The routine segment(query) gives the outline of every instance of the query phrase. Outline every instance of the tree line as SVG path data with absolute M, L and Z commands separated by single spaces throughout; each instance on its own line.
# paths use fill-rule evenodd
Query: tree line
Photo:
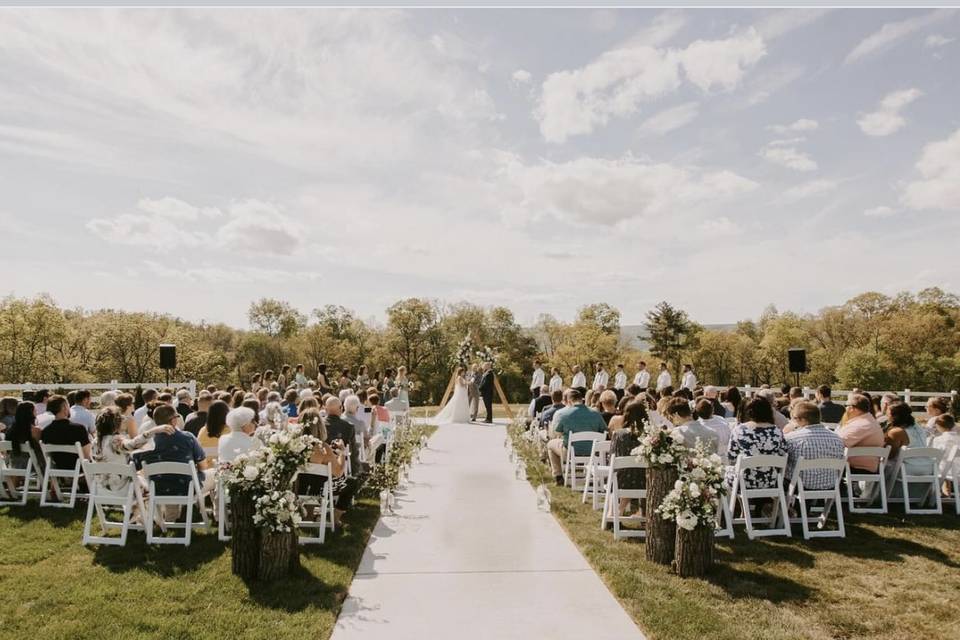
M 677 376 L 683 363 L 693 363 L 702 381 L 720 385 L 790 382 L 785 351 L 793 346 L 807 349 L 809 371 L 802 383 L 881 389 L 950 390 L 960 383 L 960 297 L 935 288 L 892 296 L 868 292 L 814 314 L 799 314 L 768 307 L 758 319 L 741 321 L 728 330 L 705 329 L 681 310 L 663 301 L 647 314 L 643 336 L 622 337 L 620 311 L 605 303 L 585 305 L 569 323 L 544 314 L 532 327 L 522 327 L 508 308 L 411 298 L 398 301 L 387 309 L 385 324 L 364 320 L 340 305 L 325 305 L 305 314 L 282 300 L 262 299 L 250 304 L 248 330 L 217 323 L 191 322 L 164 314 L 61 308 L 47 295 L 30 298 L 7 297 L 0 302 L 0 382 L 13 383 L 147 382 L 163 379 L 158 360 L 158 343 L 177 344 L 177 378 L 224 385 L 248 382 L 254 373 L 302 363 L 309 377 L 325 362 L 331 374 L 365 363 L 370 373 L 404 365 L 417 384 L 413 402 L 437 402 L 449 381 L 458 343 L 470 332 L 474 345 L 492 347 L 497 353 L 497 371 L 510 398 L 519 401 L 526 399 L 533 359 L 539 356 L 547 367 L 558 367 L 568 383 L 574 364 L 588 372 L 596 362 L 603 362 L 609 370 L 621 361 L 632 374 L 641 359 L 653 370 L 664 361 Z

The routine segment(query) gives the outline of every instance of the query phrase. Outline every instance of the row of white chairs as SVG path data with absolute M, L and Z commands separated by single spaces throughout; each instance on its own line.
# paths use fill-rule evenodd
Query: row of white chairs
M 887 475 L 890 447 L 858 447 L 845 450 L 845 459 L 798 460 L 788 487 L 784 487 L 787 456 L 739 456 L 735 466 L 736 481 L 718 519 L 718 535 L 733 535 L 732 524 L 744 525 L 749 538 L 773 535 L 791 535 L 790 522 L 801 524 L 804 537 L 845 537 L 842 508 L 841 482 L 846 482 L 847 508 L 850 513 L 887 513 L 889 501 L 903 501 L 907 514 L 942 514 L 941 484 L 952 484 L 952 499 L 956 512 L 960 516 L 960 477 L 955 462 L 960 454 L 957 447 L 946 453 L 936 448 L 903 448 L 895 461 L 888 488 Z M 601 526 L 604 530 L 612 524 L 615 538 L 646 535 L 643 529 L 627 530 L 620 528 L 623 522 L 644 523 L 644 516 L 619 516 L 619 499 L 645 499 L 645 490 L 620 490 L 614 471 L 629 469 L 646 469 L 646 464 L 631 457 L 612 457 L 609 442 L 602 433 L 582 432 L 570 434 L 564 466 L 565 483 L 576 491 L 582 481 L 582 503 L 591 498 L 593 508 L 598 510 L 601 495 L 603 499 Z M 835 481 L 831 489 L 811 490 L 803 486 L 803 471 L 824 470 L 834 473 Z M 767 469 L 775 472 L 776 486 L 768 488 L 747 488 L 746 473 L 756 469 Z M 852 469 L 848 461 L 851 456 L 877 458 L 878 468 L 874 474 Z M 769 515 L 753 515 L 751 500 L 771 500 L 773 509 Z M 909 488 L 917 485 L 925 488 L 918 505 L 914 507 Z M 910 461 L 921 461 L 931 469 L 930 473 L 912 473 Z M 575 443 L 590 443 L 591 453 L 585 456 L 576 454 Z M 825 526 L 832 511 L 837 522 L 837 528 L 829 531 Z M 789 518 L 789 504 L 798 505 L 799 517 Z M 899 485 L 902 495 L 895 499 L 894 492 Z M 933 496 L 934 507 L 923 508 Z M 741 516 L 733 518 L 739 506 Z M 870 506 L 879 499 L 880 507 Z M 858 497 L 855 488 L 863 488 Z M 770 525 L 764 529 L 756 525 Z

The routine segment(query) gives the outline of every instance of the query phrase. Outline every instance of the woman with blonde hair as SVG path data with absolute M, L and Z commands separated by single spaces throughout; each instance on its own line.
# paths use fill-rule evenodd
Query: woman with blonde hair
M 410 384 L 407 375 L 407 370 L 405 366 L 400 366 L 397 370 L 397 374 L 395 383 L 399 391 L 398 398 L 409 405 L 409 394 Z

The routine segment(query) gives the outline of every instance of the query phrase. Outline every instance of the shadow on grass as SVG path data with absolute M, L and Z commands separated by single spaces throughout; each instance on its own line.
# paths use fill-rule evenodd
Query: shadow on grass
M 730 596 L 736 598 L 754 598 L 768 601 L 774 604 L 787 603 L 803 604 L 816 594 L 815 590 L 808 586 L 788 578 L 757 570 L 740 570 L 724 564 L 718 564 L 706 578 L 707 581 L 721 588 Z
M 172 545 L 148 545 L 141 532 L 131 532 L 128 536 L 126 547 L 101 545 L 95 548 L 93 559 L 94 564 L 101 566 L 113 573 L 124 573 L 130 571 L 144 571 L 162 577 L 173 577 L 190 573 L 196 570 L 202 565 L 212 561 L 228 551 L 228 545 L 220 541 L 214 533 L 192 535 L 190 546 Z
M 250 598 L 260 606 L 288 613 L 296 613 L 309 609 L 316 609 L 337 612 L 347 594 L 347 588 L 342 585 L 326 583 L 305 567 L 302 566 L 291 575 L 278 582 L 266 583 L 254 581 L 246 582 Z
M 18 505 L 3 507 L 2 514 L 20 521 L 24 525 L 40 520 L 44 521 L 56 528 L 68 528 L 84 521 L 86 510 L 86 502 L 78 502 L 74 508 L 40 507 L 38 502 L 32 501 L 25 506 Z

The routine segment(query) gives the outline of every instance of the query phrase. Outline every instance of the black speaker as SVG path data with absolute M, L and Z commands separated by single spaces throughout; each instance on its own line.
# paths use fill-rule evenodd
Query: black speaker
M 789 371 L 792 373 L 805 373 L 807 370 L 805 349 L 797 348 L 792 348 L 788 350 Z
M 170 344 L 159 344 L 160 362 L 160 368 L 166 370 L 171 370 L 176 369 L 176 345 Z

